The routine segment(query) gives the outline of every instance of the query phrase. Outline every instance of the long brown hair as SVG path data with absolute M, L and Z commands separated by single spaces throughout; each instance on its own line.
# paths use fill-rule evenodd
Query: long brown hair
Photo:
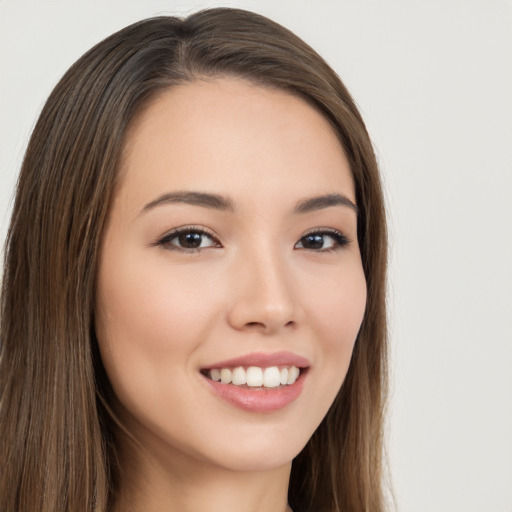
M 283 27 L 259 15 L 242 10 L 221 8 L 202 11 L 186 18 L 160 17 L 135 23 L 102 41 L 77 61 L 56 86 L 43 109 L 29 143 L 22 166 L 6 247 L 1 300 L 0 337 L 0 512 L 108 511 L 116 493 L 117 457 L 112 415 L 108 407 L 109 386 L 99 357 L 94 330 L 94 299 L 98 257 L 110 199 L 116 183 L 126 130 L 134 117 L 159 92 L 197 79 L 231 75 L 298 95 L 324 115 L 337 133 L 351 165 L 359 210 L 358 235 L 368 292 L 367 306 L 346 379 L 328 414 L 302 452 L 293 461 L 288 500 L 295 511 L 381 511 L 385 508 L 382 490 L 383 417 L 386 389 L 386 316 L 385 311 L 386 227 L 382 192 L 375 156 L 363 121 L 351 97 L 333 70 L 306 44 Z

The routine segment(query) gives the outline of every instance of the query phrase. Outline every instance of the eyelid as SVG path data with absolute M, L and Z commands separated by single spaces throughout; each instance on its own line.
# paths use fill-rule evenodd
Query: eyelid
M 173 239 L 181 234 L 189 232 L 194 232 L 203 235 L 205 235 L 213 241 L 215 245 L 211 247 L 222 247 L 222 245 L 215 234 L 210 230 L 204 226 L 192 225 L 184 225 L 172 229 L 158 239 L 155 243 L 151 244 L 154 246 L 162 246 L 169 249 L 189 253 L 195 253 L 210 247 L 186 249 L 188 248 L 181 248 L 176 245 L 171 245 L 169 242 Z
M 319 249 L 317 250 L 305 248 L 300 248 L 298 249 L 310 250 L 314 252 L 325 252 L 334 250 L 342 248 L 350 244 L 351 240 L 346 234 L 341 231 L 337 229 L 326 227 L 320 227 L 309 230 L 301 236 L 295 245 L 305 238 L 312 235 L 329 235 L 335 240 L 336 244 L 334 247 L 326 249 Z
M 337 229 L 329 227 L 316 227 L 318 228 L 313 228 L 307 231 L 303 234 L 302 234 L 300 238 L 302 238 L 312 234 L 330 234 L 341 235 L 346 238 L 348 237 L 341 231 Z

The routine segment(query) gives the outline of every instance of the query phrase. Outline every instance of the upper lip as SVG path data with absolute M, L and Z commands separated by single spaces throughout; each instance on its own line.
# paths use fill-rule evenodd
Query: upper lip
M 273 366 L 294 366 L 302 368 L 306 368 L 310 365 L 309 361 L 305 358 L 294 353 L 286 351 L 279 351 L 281 352 L 267 353 L 256 352 L 217 362 L 203 368 L 203 369 L 224 368 L 230 368 L 242 366 L 270 367 Z

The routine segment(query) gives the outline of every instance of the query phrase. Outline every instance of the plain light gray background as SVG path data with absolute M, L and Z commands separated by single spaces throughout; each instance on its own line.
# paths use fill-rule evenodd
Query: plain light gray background
M 357 100 L 377 149 L 386 187 L 391 235 L 390 309 L 392 356 L 392 390 L 389 426 L 389 455 L 398 508 L 402 512 L 512 512 L 512 2 L 504 0 L 364 0 L 310 1 L 303 0 L 212 2 L 137 0 L 111 1 L 46 1 L 0 0 L 0 240 L 5 237 L 15 180 L 27 140 L 43 102 L 61 75 L 82 53 L 105 36 L 138 19 L 159 14 L 184 14 L 211 5 L 237 6 L 260 12 L 287 26 L 317 49 L 338 72 Z

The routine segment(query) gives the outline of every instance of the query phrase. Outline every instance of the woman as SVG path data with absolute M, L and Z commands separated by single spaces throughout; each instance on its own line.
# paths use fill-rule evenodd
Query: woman
M 0 511 L 237 510 L 378 511 L 384 509 L 381 485 L 383 416 L 386 376 L 385 282 L 386 236 L 383 200 L 375 158 L 363 121 L 339 78 L 312 49 L 284 28 L 258 15 L 234 9 L 211 9 L 183 18 L 162 17 L 136 23 L 101 42 L 72 66 L 49 97 L 32 136 L 21 171 L 7 245 L 2 294 L 1 339 L 1 460 Z

